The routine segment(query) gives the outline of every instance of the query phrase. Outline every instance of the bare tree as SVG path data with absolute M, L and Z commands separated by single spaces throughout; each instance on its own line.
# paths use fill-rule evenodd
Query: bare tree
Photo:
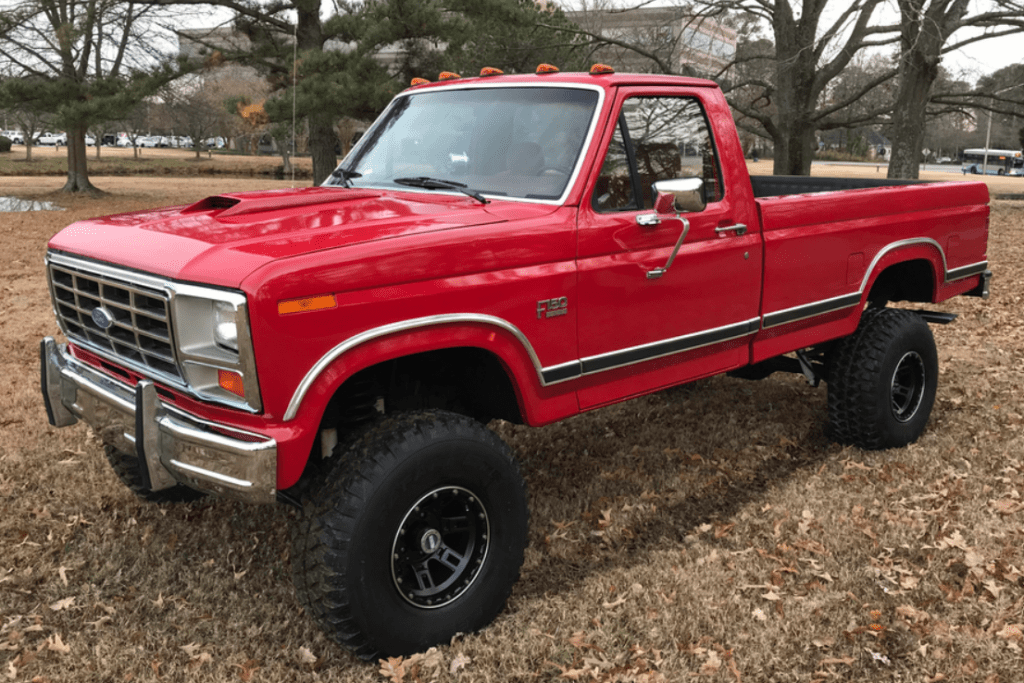
M 160 49 L 164 46 L 151 21 L 153 9 L 128 0 L 24 0 L 0 15 L 0 65 L 19 77 L 5 81 L 0 97 L 10 103 L 29 101 L 45 106 L 67 130 L 68 172 L 64 192 L 97 192 L 88 177 L 85 143 L 86 132 L 91 123 L 116 116 L 177 74 Z
M 851 0 L 844 5 L 833 3 L 831 21 L 824 20 L 830 0 L 804 0 L 796 10 L 789 0 L 693 0 L 679 6 L 690 24 L 713 19 L 740 25 L 740 47 L 734 59 L 715 73 L 736 113 L 741 128 L 770 137 L 775 146 L 774 173 L 808 175 L 816 144 L 816 132 L 821 129 L 848 127 L 876 120 L 882 111 L 845 111 L 866 93 L 895 76 L 895 67 L 845 93 L 829 92 L 829 87 L 861 50 L 894 42 L 896 26 L 874 26 L 874 16 L 884 0 Z M 665 73 L 686 72 L 682 66 L 676 67 L 647 46 L 591 30 L 578 29 L 595 41 L 620 45 L 648 58 Z M 756 40 L 759 26 L 766 26 L 771 34 L 768 40 Z
M 933 98 L 932 87 L 939 75 L 939 67 L 942 56 L 974 42 L 1024 31 L 1024 3 L 1014 0 L 995 0 L 983 10 L 971 13 L 969 0 L 897 0 L 901 14 L 899 80 L 899 91 L 893 111 L 893 153 L 888 172 L 889 178 L 917 178 L 921 159 L 927 105 Z M 962 31 L 966 28 L 984 29 L 981 33 L 965 36 Z M 955 98 L 947 94 L 942 98 L 947 102 Z
M 31 102 L 22 102 L 7 110 L 9 114 L 21 132 L 26 151 L 26 161 L 32 161 L 32 151 L 35 145 L 36 138 L 47 124 L 48 115 Z
M 204 88 L 200 77 L 195 77 L 184 83 L 177 84 L 177 88 L 168 88 L 164 90 L 164 96 L 175 130 L 184 132 L 191 140 L 196 160 L 200 159 L 205 140 L 224 127 L 228 114 L 222 102 L 215 100 L 215 94 Z

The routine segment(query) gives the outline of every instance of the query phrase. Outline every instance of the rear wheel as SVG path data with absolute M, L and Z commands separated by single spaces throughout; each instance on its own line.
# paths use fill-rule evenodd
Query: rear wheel
M 293 531 L 293 576 L 300 601 L 331 638 L 363 658 L 408 654 L 448 640 L 457 633 L 475 631 L 489 624 L 503 608 L 523 562 L 528 520 L 525 485 L 507 446 L 497 436 L 472 419 L 442 410 L 401 414 L 378 423 L 349 448 L 332 456 L 338 460 L 329 477 L 307 492 L 299 523 Z
M 161 503 L 170 502 L 189 502 L 204 497 L 203 493 L 179 484 L 166 489 L 154 491 L 144 486 L 138 456 L 134 453 L 125 453 L 108 444 L 104 444 L 104 452 L 107 459 L 116 474 L 127 487 L 140 498 L 149 502 Z
M 830 433 L 835 440 L 868 449 L 882 449 L 904 446 L 917 440 L 927 425 L 937 389 L 938 363 L 934 339 L 926 322 L 913 312 L 897 309 L 867 309 L 855 334 L 839 341 L 830 356 L 828 399 Z

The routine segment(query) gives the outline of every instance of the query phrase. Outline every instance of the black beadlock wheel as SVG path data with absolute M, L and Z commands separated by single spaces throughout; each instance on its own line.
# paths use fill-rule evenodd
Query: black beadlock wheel
M 331 459 L 337 459 L 328 476 L 306 492 L 298 522 L 293 528 L 292 570 L 299 600 L 327 635 L 365 660 L 385 655 L 406 655 L 449 640 L 456 634 L 476 631 L 490 623 L 502 610 L 520 573 L 527 538 L 528 514 L 525 484 L 506 444 L 492 432 L 471 418 L 444 411 L 424 411 L 394 415 L 376 424 L 346 449 L 339 447 Z
M 873 450 L 904 446 L 917 440 L 926 427 L 935 398 L 938 375 L 938 359 L 933 336 L 926 322 L 911 311 L 887 308 L 865 310 L 860 324 L 853 334 L 839 341 L 830 354 L 828 400 L 830 437 L 839 442 Z
M 179 484 L 163 490 L 154 491 L 144 486 L 139 464 L 138 457 L 135 453 L 125 453 L 108 444 L 104 444 L 104 454 L 118 478 L 137 496 L 146 501 L 156 503 L 172 503 L 189 502 L 205 497 L 203 493 Z

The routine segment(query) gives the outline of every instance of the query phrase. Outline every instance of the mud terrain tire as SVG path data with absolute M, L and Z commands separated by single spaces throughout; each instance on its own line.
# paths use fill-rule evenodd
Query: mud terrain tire
M 293 527 L 292 571 L 299 600 L 327 635 L 365 660 L 386 655 L 407 655 L 450 640 L 455 634 L 473 632 L 489 624 L 504 607 L 522 565 L 527 538 L 528 514 L 525 484 L 506 444 L 490 430 L 468 417 L 440 410 L 396 414 L 376 424 L 345 450 L 336 449 L 330 475 L 307 491 L 298 523 Z
M 870 308 L 865 311 L 856 332 L 838 342 L 829 359 L 828 407 L 830 436 L 838 442 L 872 450 L 902 447 L 917 440 L 926 427 L 936 394 L 938 371 L 937 353 L 931 330 L 921 317 L 911 311 L 888 308 Z
M 137 457 L 134 453 L 128 454 L 116 449 L 108 444 L 104 444 L 104 453 L 112 468 L 119 478 L 132 492 L 145 501 L 157 503 L 170 503 L 189 502 L 202 498 L 205 494 L 180 484 L 160 491 L 154 491 L 144 486 Z

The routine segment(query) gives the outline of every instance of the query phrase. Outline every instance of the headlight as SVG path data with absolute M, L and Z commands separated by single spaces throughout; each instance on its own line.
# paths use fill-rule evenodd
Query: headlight
M 238 351 L 236 307 L 229 302 L 217 301 L 214 304 L 214 340 L 218 345 Z
M 194 392 L 201 397 L 255 412 L 261 409 L 258 383 L 249 329 L 245 295 L 240 293 L 195 286 L 173 284 L 172 289 L 171 310 L 177 355 L 185 381 Z

